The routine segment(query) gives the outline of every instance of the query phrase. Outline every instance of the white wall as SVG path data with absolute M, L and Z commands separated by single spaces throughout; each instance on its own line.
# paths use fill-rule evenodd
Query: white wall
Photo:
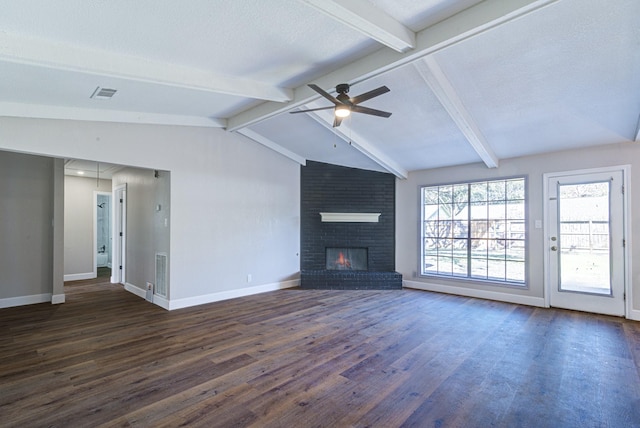
M 396 210 L 396 268 L 410 285 L 427 288 L 425 285 L 446 286 L 448 291 L 456 291 L 468 295 L 479 295 L 478 291 L 489 297 L 518 302 L 536 304 L 544 303 L 544 274 L 543 270 L 544 254 L 544 229 L 534 229 L 535 220 L 543 220 L 543 174 L 548 173 L 610 166 L 631 165 L 631 180 L 630 199 L 632 213 L 640 213 L 640 145 L 636 143 L 624 143 L 534 156 L 502 160 L 498 169 L 488 169 L 482 164 L 478 164 L 411 172 L 407 180 L 397 181 Z M 528 289 L 490 285 L 479 282 L 418 277 L 419 267 L 420 206 L 419 186 L 516 176 L 528 175 L 528 209 L 529 251 Z M 633 309 L 640 310 L 640 262 L 634 262 L 632 274 Z M 631 217 L 631 261 L 640 261 L 640 225 L 636 226 Z
M 188 127 L 142 125 L 15 118 L 2 117 L 0 121 L 0 148 L 59 157 L 84 159 L 171 171 L 170 281 L 171 308 L 195 304 L 279 287 L 296 285 L 299 277 L 299 164 L 237 134 L 217 129 Z M 247 274 L 252 274 L 252 283 L 247 281 Z
M 107 192 L 111 193 L 111 180 L 100 179 L 97 183 L 96 179 L 73 176 L 65 176 L 64 187 L 64 270 L 65 280 L 87 279 L 93 277 L 94 265 L 94 254 L 96 250 L 93 233 L 94 227 L 94 191 Z

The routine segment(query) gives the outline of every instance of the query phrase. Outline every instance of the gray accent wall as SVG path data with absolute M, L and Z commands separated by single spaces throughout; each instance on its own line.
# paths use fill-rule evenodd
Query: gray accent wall
M 53 289 L 53 251 L 54 189 L 56 174 L 62 174 L 62 170 L 54 167 L 54 159 L 46 157 L 0 151 L 0 306 L 13 306 L 13 302 L 19 304 L 33 303 L 50 300 Z

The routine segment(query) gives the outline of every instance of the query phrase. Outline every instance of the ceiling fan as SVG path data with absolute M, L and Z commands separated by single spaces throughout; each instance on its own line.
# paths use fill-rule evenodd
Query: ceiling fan
M 335 98 L 315 84 L 308 84 L 309 87 L 333 103 L 334 106 L 323 107 L 305 110 L 291 111 L 292 114 L 330 109 L 333 108 L 335 112 L 333 127 L 338 127 L 344 118 L 349 116 L 351 112 L 362 113 L 386 118 L 390 117 L 392 113 L 361 106 L 359 104 L 362 102 L 391 91 L 388 87 L 383 86 L 354 97 L 350 98 L 347 94 L 350 88 L 349 84 L 344 83 L 336 86 L 336 91 L 338 94 Z

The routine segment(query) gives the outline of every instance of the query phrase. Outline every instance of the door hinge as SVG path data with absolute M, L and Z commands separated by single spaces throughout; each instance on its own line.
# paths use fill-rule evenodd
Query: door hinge
M 621 187 L 621 191 L 624 196 L 625 193 L 625 187 L 623 184 Z
M 119 232 L 119 236 L 122 237 L 123 236 L 123 232 Z
M 120 201 L 118 202 L 123 203 L 123 199 L 122 198 L 118 200 Z
M 626 239 L 623 239 L 622 242 L 622 246 L 625 247 L 626 247 Z

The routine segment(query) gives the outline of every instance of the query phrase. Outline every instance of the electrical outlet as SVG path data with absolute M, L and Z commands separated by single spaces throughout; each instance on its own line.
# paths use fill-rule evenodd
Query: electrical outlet
M 154 294 L 153 287 L 153 283 L 149 282 L 146 283 L 147 286 L 146 293 L 145 297 L 147 301 L 153 302 L 153 292 Z
M 253 282 L 252 281 L 252 274 L 247 274 L 247 283 Z

